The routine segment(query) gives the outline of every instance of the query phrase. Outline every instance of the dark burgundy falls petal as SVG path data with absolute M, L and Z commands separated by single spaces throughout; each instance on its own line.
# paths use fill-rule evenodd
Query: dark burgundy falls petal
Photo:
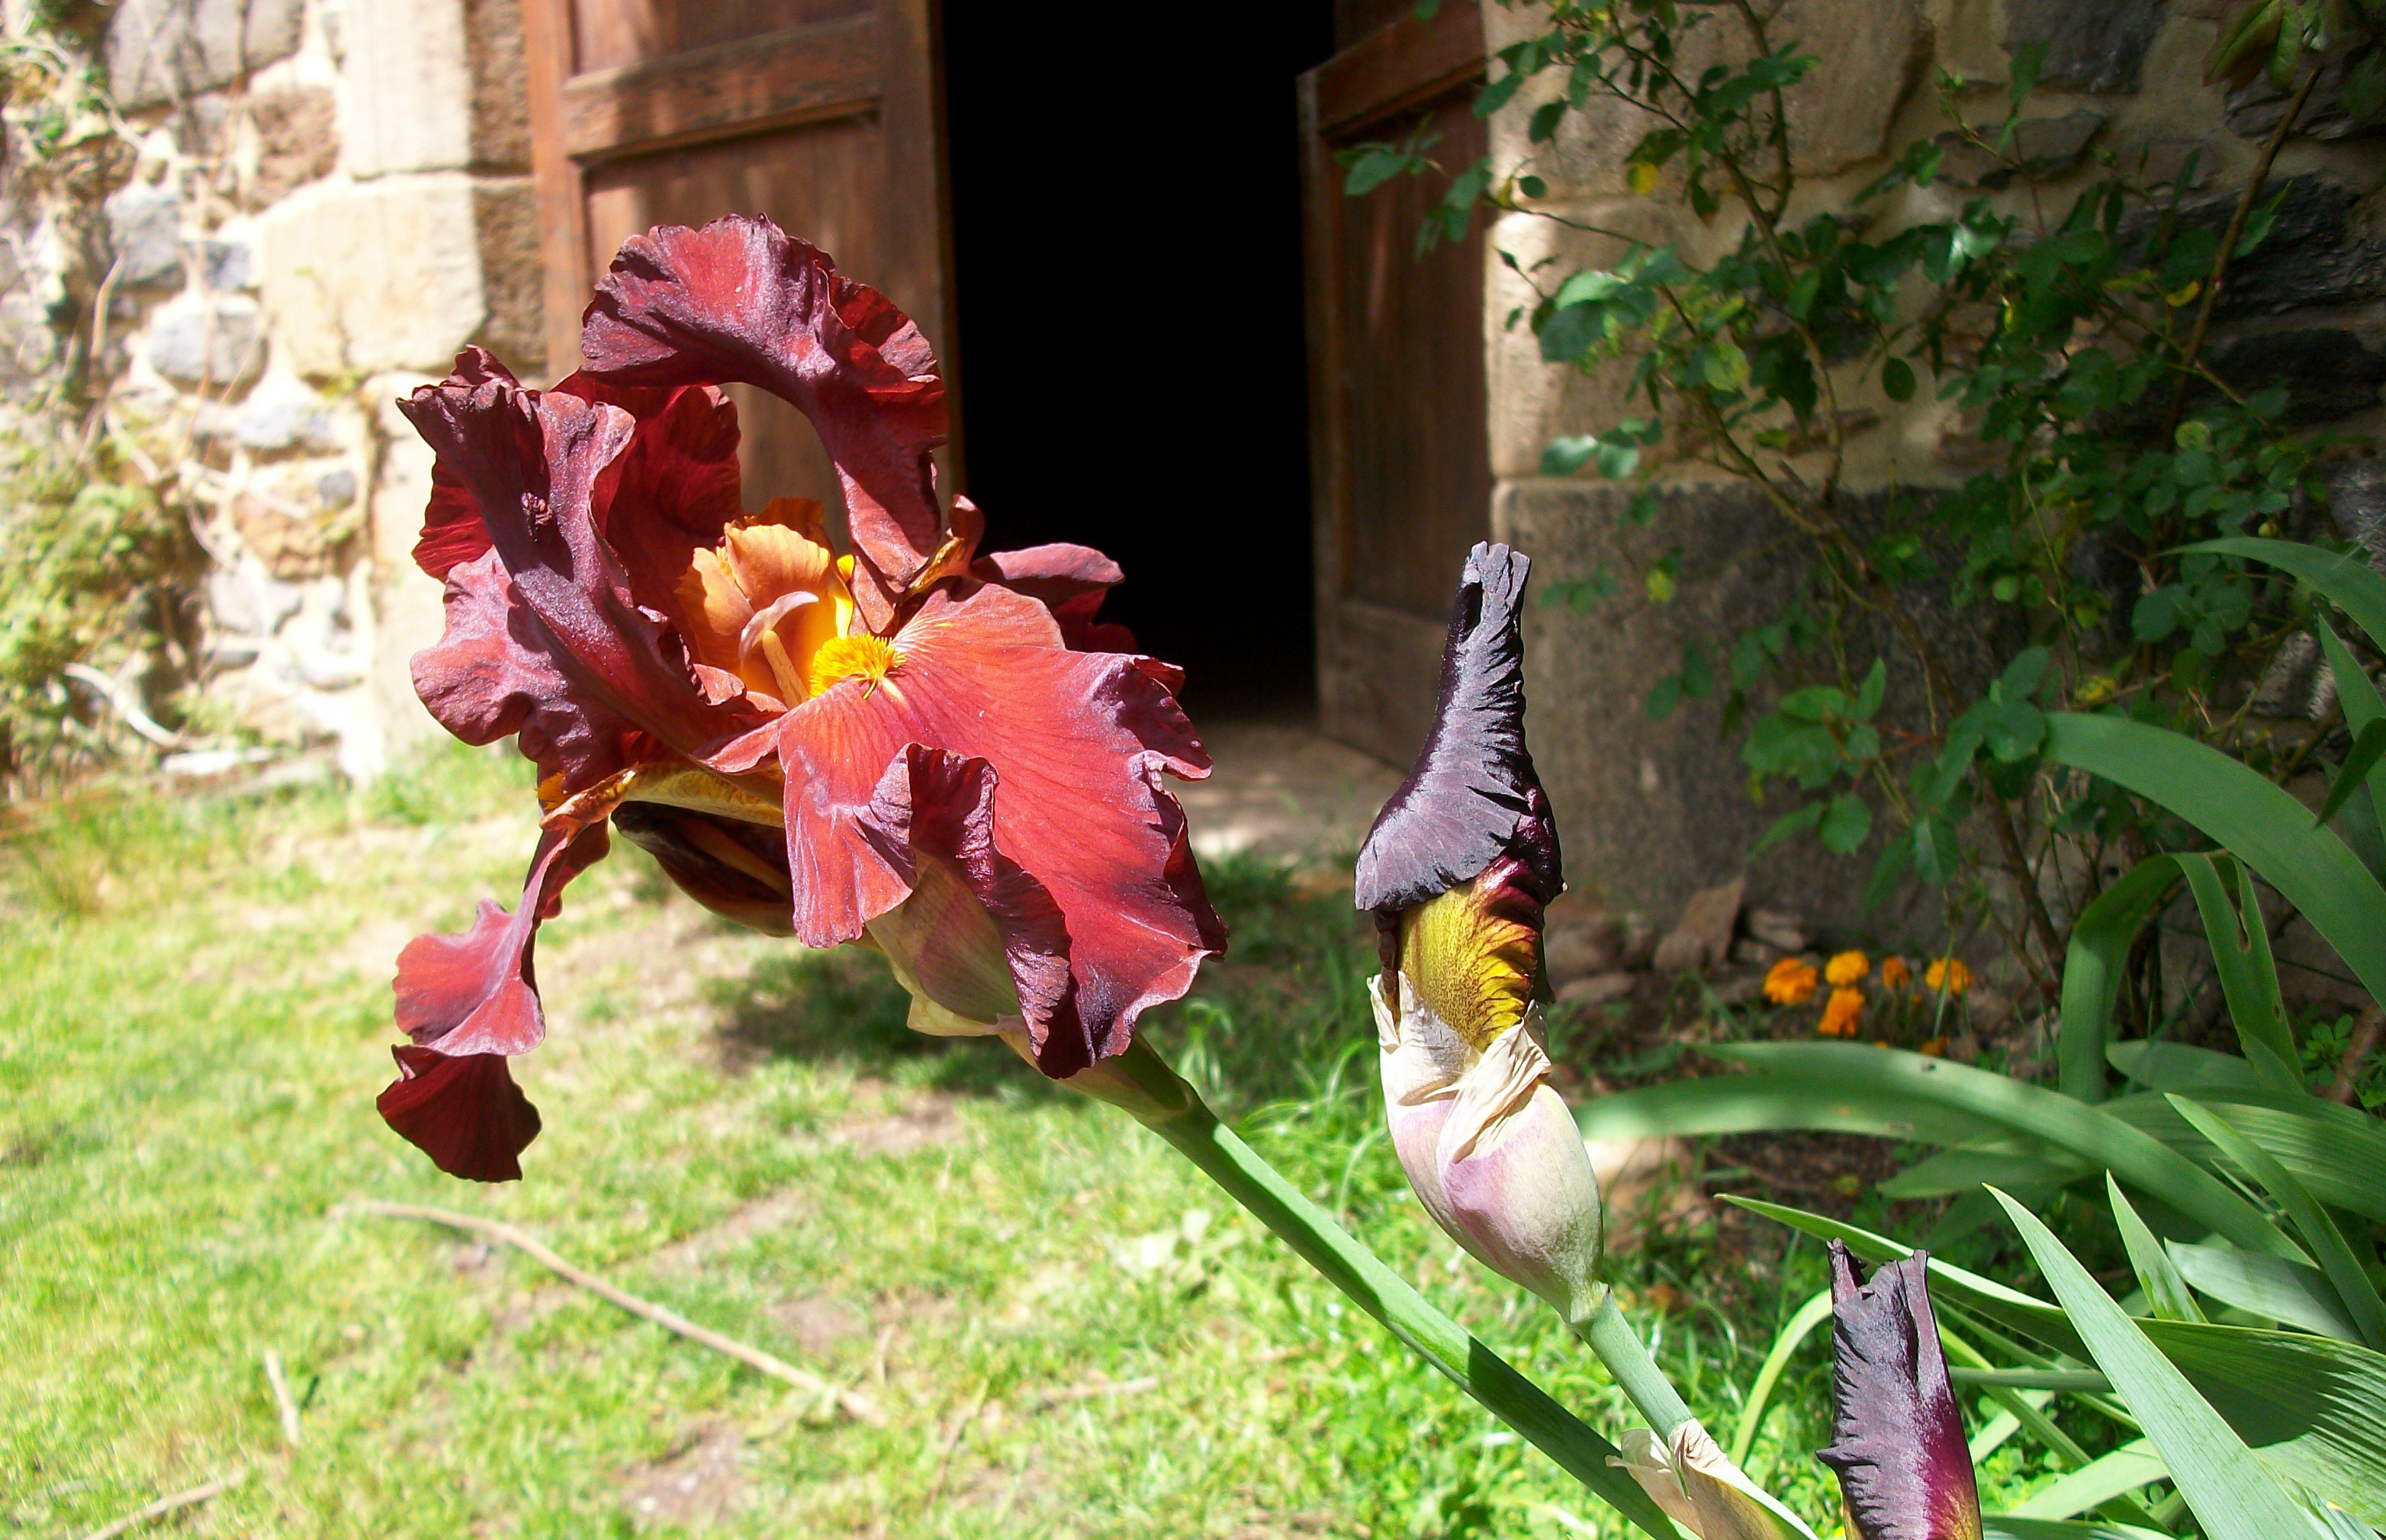
M 416 654 L 409 666 L 417 694 L 436 720 L 464 743 L 482 746 L 518 732 L 521 752 L 538 765 L 542 781 L 556 777 L 567 791 L 583 789 L 622 767 L 624 745 L 636 731 L 625 718 L 586 699 L 572 675 L 558 665 L 560 649 L 516 593 L 494 550 L 451 569 L 446 576 L 446 627 L 440 641 Z
M 1425 745 L 1405 781 L 1379 812 L 1357 862 L 1356 907 L 1386 913 L 1412 908 L 1476 877 L 1504 853 L 1521 861 L 1545 904 L 1564 889 L 1555 826 L 1526 744 L 1521 620 L 1529 558 L 1503 545 L 1477 544 L 1466 560 L 1444 650 L 1436 718 Z
M 948 435 L 945 386 L 931 349 L 917 326 L 876 291 L 839 276 L 828 256 L 763 219 L 732 217 L 701 228 L 661 227 L 625 242 L 583 319 L 585 373 L 631 385 L 747 382 L 777 394 L 807 415 L 840 476 L 860 582 L 856 600 L 873 629 L 884 629 L 905 585 L 936 549 L 948 527 L 936 501 L 931 454 Z
M 794 934 L 784 830 L 651 803 L 633 801 L 615 808 L 611 820 L 617 832 L 651 855 L 672 882 L 702 907 L 746 928 L 779 937 Z
M 1184 995 L 1203 958 L 1224 949 L 1224 934 L 1190 854 L 1183 814 L 1162 775 L 1197 779 L 1209 773 L 1208 757 L 1158 670 L 1136 657 L 1066 650 L 1045 607 L 999 586 L 965 586 L 967 593 L 937 591 L 898 637 L 894 670 L 873 687 L 856 679 L 837 683 L 780 718 L 774 745 L 788 782 L 785 806 L 798 940 L 818 947 L 849 941 L 907 897 L 910 883 L 876 825 L 878 795 L 888 768 L 919 745 L 989 764 L 998 782 L 991 810 L 994 842 L 1049 894 L 1064 917 L 1074 983 L 1055 1010 L 1041 1064 L 1057 1074 L 1055 1054 L 1105 1058 L 1125 1050 L 1141 1010 Z
M 560 680 L 574 706 L 628 722 L 689 757 L 755 720 L 750 710 L 709 705 L 695 688 L 677 642 L 641 603 L 619 554 L 606 538 L 598 498 L 617 494 L 623 471 L 614 466 L 634 445 L 639 420 L 622 407 L 559 394 L 525 392 L 502 378 L 471 379 L 461 369 L 450 382 L 417 390 L 400 407 L 468 492 L 479 510 L 513 593 L 535 623 L 523 644 Z
M 1096 1051 L 1074 1010 L 1067 925 L 1049 892 L 997 846 L 995 825 L 998 776 L 989 762 L 913 744 L 890 764 L 854 829 L 910 891 L 906 901 L 872 933 L 901 952 L 898 961 L 942 1006 L 972 1020 L 989 1020 L 1011 1008 L 1027 1023 L 1032 1045 L 1048 1071 L 1067 1074 L 1091 1062 Z M 998 969 L 1016 1001 L 1004 997 Z M 975 935 L 990 920 L 991 934 Z
M 561 889 L 583 870 L 606 856 L 610 841 L 601 820 L 579 831 L 543 831 L 526 880 L 521 903 L 510 914 L 490 900 L 482 900 L 471 929 L 460 934 L 433 933 L 417 937 L 401 952 L 395 983 L 396 1025 L 419 1045 L 450 1056 L 491 1053 L 512 1056 L 529 1052 L 542 1040 L 546 1027 L 535 986 L 533 956 L 537 927 L 559 909 Z
M 1116 562 L 1096 549 L 1065 542 L 981 555 L 971 566 L 971 576 L 981 582 L 998 583 L 1037 599 L 1051 610 L 1066 645 L 1074 650 L 1128 653 L 1136 651 L 1135 636 L 1127 627 L 1095 619 L 1110 590 L 1124 579 Z
M 1927 1254 L 1921 1251 L 1877 1269 L 1869 1283 L 1860 1283 L 1854 1259 L 1842 1242 L 1829 1246 L 1834 1305 L 1835 1442 L 1816 1456 L 1838 1473 L 1854 1540 L 1979 1540 L 1982 1531 L 1977 1486 L 1959 1407 L 1951 1383 L 1927 1291 Z
M 392 1128 L 426 1153 L 442 1171 L 458 1178 L 485 1182 L 519 1181 L 522 1175 L 518 1158 L 541 1131 L 538 1111 L 513 1082 L 504 1055 L 482 1054 L 450 1057 L 421 1047 L 398 1045 L 392 1048 L 401 1077 L 378 1096 L 376 1108 Z

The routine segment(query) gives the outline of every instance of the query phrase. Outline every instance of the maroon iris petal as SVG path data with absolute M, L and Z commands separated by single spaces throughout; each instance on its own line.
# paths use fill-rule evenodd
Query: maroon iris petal
M 872 628 L 883 630 L 906 582 L 936 550 L 946 528 L 935 494 L 932 453 L 948 435 L 945 386 L 932 352 L 917 326 L 876 291 L 838 275 L 829 256 L 764 219 L 728 218 L 701 228 L 662 227 L 625 242 L 584 317 L 583 346 L 587 374 L 628 385 L 749 382 L 782 396 L 808 417 L 840 475 L 857 563 L 871 581 L 860 583 L 856 599 Z
M 458 1178 L 485 1182 L 518 1181 L 522 1176 L 518 1158 L 541 1131 L 537 1110 L 511 1080 L 506 1058 L 494 1053 L 449 1057 L 423 1047 L 398 1045 L 392 1048 L 401 1077 L 380 1095 L 375 1107 L 390 1126 L 430 1156 L 439 1170 Z
M 789 711 L 777 724 L 775 748 L 787 778 L 786 812 L 797 938 L 818 947 L 848 941 L 907 897 L 910 883 L 873 826 L 873 805 L 887 769 L 918 744 L 990 764 L 999 784 L 991 810 L 994 841 L 1049 892 L 1065 920 L 1074 983 L 1043 1022 L 1029 1017 L 1047 1072 L 1061 1075 L 1126 1049 L 1140 1011 L 1184 994 L 1203 958 L 1224 949 L 1224 930 L 1208 901 L 1186 839 L 1184 814 L 1162 778 L 1206 776 L 1210 759 L 1162 680 L 1136 657 L 1065 650 L 1044 607 L 999 587 L 984 587 L 959 598 L 939 591 L 900 633 L 895 670 L 874 687 L 848 680 Z
M 545 1023 L 532 964 L 538 924 L 559 911 L 562 887 L 609 849 L 608 830 L 600 822 L 578 831 L 548 831 L 541 836 L 518 908 L 510 914 L 483 899 L 468 933 L 419 936 L 401 952 L 395 985 L 397 1025 L 414 1040 L 415 1049 L 398 1048 L 402 1078 L 383 1094 L 380 1106 L 392 1127 L 424 1149 L 444 1170 L 483 1180 L 513 1180 L 519 1170 L 494 1176 L 491 1152 L 503 1149 L 505 1167 L 537 1131 L 537 1118 L 514 1088 L 502 1059 L 530 1051 L 544 1038 Z M 463 1172 L 453 1162 L 470 1160 L 475 1169 Z
M 1111 588 L 1124 580 L 1124 572 L 1111 557 L 1092 548 L 1064 542 L 983 555 L 971 567 L 971 575 L 983 582 L 997 582 L 1041 601 L 1052 611 L 1066 645 L 1074 650 L 1132 653 L 1136 646 L 1133 632 L 1124 626 L 1095 619 Z
M 1563 889 L 1562 861 L 1552 818 L 1526 745 L 1521 618 L 1529 558 L 1503 545 L 1477 544 L 1467 557 L 1444 650 L 1436 720 L 1425 747 L 1405 781 L 1379 813 L 1356 864 L 1356 907 L 1387 914 L 1416 906 L 1476 876 L 1504 853 L 1522 862 L 1541 903 L 1550 902 Z
M 1816 1456 L 1838 1473 L 1855 1540 L 1979 1540 L 1982 1531 L 1976 1479 L 1927 1289 L 1927 1254 L 1921 1251 L 1877 1269 L 1869 1283 L 1860 1284 L 1854 1259 L 1843 1243 L 1832 1241 L 1829 1247 L 1834 1305 L 1835 1442 Z

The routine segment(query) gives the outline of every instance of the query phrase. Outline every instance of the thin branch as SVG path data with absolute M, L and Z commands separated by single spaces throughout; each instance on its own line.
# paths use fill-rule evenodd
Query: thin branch
M 852 1418 L 875 1425 L 885 1425 L 885 1416 L 871 1400 L 767 1353 L 693 1322 L 666 1308 L 632 1295 L 566 1260 L 525 1233 L 509 1224 L 438 1208 L 362 1199 L 343 1206 L 352 1211 L 383 1217 L 412 1219 L 479 1234 L 514 1247 L 564 1279 L 665 1330 L 735 1358 L 764 1373 L 814 1395 L 830 1397 Z
M 2386 1034 L 2386 1010 L 2373 1005 L 2362 1017 L 2342 1058 L 2337 1075 L 2326 1095 L 2328 1099 L 2348 1107 L 2358 1107 L 2357 1083 L 2364 1062 L 2377 1047 L 2382 1034 Z
M 299 1409 L 292 1392 L 278 1351 L 270 1347 L 263 1353 L 263 1366 L 275 1400 L 285 1440 L 295 1449 L 301 1444 L 302 1436 Z
M 245 1468 L 235 1468 L 232 1471 L 207 1483 L 162 1498 L 90 1533 L 83 1540 L 114 1540 L 136 1528 L 184 1509 L 207 1503 L 242 1482 L 246 1476 Z
M 2216 301 L 2253 207 L 2267 177 L 2276 155 L 2287 138 L 2318 81 L 2320 70 L 2316 64 L 2305 77 L 2265 144 L 2233 210 L 2181 359 L 2181 375 L 2175 386 L 2165 427 L 2166 439 L 2175 432 L 2184 414 L 2190 381 L 2198 362 Z

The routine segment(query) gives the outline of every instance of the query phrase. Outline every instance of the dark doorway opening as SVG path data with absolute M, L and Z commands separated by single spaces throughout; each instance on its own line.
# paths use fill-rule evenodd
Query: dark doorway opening
M 967 489 L 986 512 L 992 547 L 1071 540 L 1107 551 L 1127 573 L 1104 614 L 1133 628 L 1143 649 L 1187 668 L 1187 703 L 1197 713 L 1306 710 L 1315 692 L 1296 76 L 1333 52 L 1333 9 L 1325 0 L 1244 9 L 1211 21 L 1122 23 L 1120 11 L 1100 20 L 957 0 L 943 11 L 959 387 Z

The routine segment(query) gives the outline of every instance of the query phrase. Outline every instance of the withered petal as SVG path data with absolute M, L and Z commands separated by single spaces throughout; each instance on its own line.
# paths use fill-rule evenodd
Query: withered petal
M 396 1045 L 392 1048 L 401 1077 L 380 1094 L 375 1106 L 390 1127 L 429 1155 L 440 1171 L 458 1178 L 491 1183 L 521 1180 L 520 1154 L 538 1135 L 542 1124 L 535 1108 L 513 1082 L 505 1056 L 495 1054 L 445 1055 L 419 1046 Z
M 784 833 L 779 829 L 651 803 L 631 801 L 615 808 L 611 820 L 618 833 L 651 855 L 667 876 L 701 907 L 747 929 L 775 936 L 791 936 L 790 893 Z
M 905 585 L 939 545 L 947 526 L 935 494 L 932 453 L 948 435 L 945 385 L 931 350 L 917 326 L 876 291 L 840 276 L 827 255 L 762 219 L 731 217 L 701 228 L 661 227 L 625 242 L 584 317 L 583 349 L 587 374 L 630 385 L 751 382 L 789 401 L 809 418 L 841 478 L 860 582 L 856 600 L 873 629 L 884 629 Z
M 1979 1540 L 1982 1530 L 1976 1478 L 1927 1289 L 1927 1254 L 1921 1251 L 1877 1269 L 1869 1283 L 1860 1283 L 1854 1259 L 1843 1242 L 1828 1244 L 1834 1304 L 1835 1442 L 1816 1456 L 1839 1474 L 1852 1534 L 1859 1540 Z
M 1541 903 L 1554 899 L 1564 886 L 1555 826 L 1526 745 L 1521 619 L 1529 558 L 1502 545 L 1477 544 L 1467 557 L 1444 650 L 1436 718 L 1425 745 L 1405 781 L 1381 809 L 1357 861 L 1356 907 L 1386 913 L 1412 908 L 1476 876 L 1504 853 L 1520 861 Z

